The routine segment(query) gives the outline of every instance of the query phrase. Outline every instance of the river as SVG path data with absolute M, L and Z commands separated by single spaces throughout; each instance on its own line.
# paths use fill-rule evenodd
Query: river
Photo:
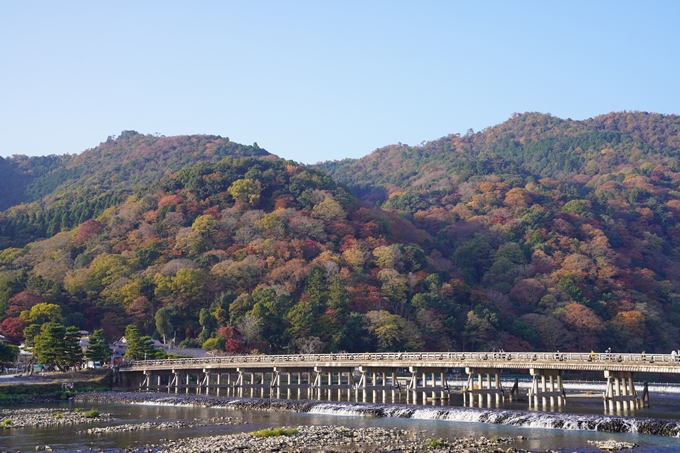
M 463 408 L 455 396 L 446 406 L 440 400 L 433 405 L 424 405 L 344 403 L 331 401 L 316 402 L 307 413 L 242 410 L 251 400 L 242 400 L 239 406 L 224 405 L 220 407 L 180 406 L 151 403 L 139 404 L 96 404 L 99 411 L 111 413 L 116 420 L 91 425 L 102 426 L 153 421 L 181 421 L 192 423 L 227 417 L 240 424 L 219 425 L 209 424 L 178 430 L 156 430 L 102 434 L 81 433 L 90 425 L 81 425 L 0 430 L 0 450 L 19 451 L 35 451 L 36 446 L 48 445 L 56 452 L 86 451 L 90 448 L 117 449 L 162 443 L 166 439 L 246 432 L 272 427 L 306 425 L 342 425 L 352 427 L 397 427 L 411 431 L 425 431 L 424 437 L 442 438 L 476 436 L 527 437 L 512 447 L 535 451 L 560 450 L 566 452 L 590 452 L 601 451 L 588 445 L 587 440 L 615 440 L 635 443 L 641 446 L 634 452 L 680 452 L 680 438 L 634 433 L 610 433 L 593 431 L 598 424 L 616 422 L 633 431 L 653 419 L 680 420 L 680 395 L 653 393 L 651 397 L 651 407 L 637 410 L 632 413 L 604 415 L 601 399 L 572 399 L 558 411 L 529 410 L 526 402 L 502 403 L 499 408 Z M 58 404 L 38 406 L 90 409 L 94 404 L 67 402 Z M 168 398 L 167 394 L 146 394 L 154 398 Z M 545 428 L 560 425 L 561 429 Z

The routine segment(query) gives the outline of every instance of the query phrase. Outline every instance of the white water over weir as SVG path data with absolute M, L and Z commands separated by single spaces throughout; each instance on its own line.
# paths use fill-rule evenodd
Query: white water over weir
M 451 407 L 439 408 L 387 405 L 352 405 L 327 403 L 329 404 L 317 404 L 310 409 L 310 413 L 346 416 L 360 416 L 402 418 L 425 420 L 441 420 L 459 422 L 486 423 L 513 426 L 549 429 L 580 430 L 599 431 L 617 433 L 634 433 L 660 435 L 674 437 L 680 437 L 680 422 L 673 420 L 664 420 L 643 418 L 620 417 L 574 414 L 533 412 L 513 410 L 489 410 L 474 408 Z
M 446 376 L 451 370 L 462 369 L 469 376 L 462 390 L 465 405 L 488 405 L 519 397 L 519 387 L 517 381 L 507 390 L 500 379 L 502 370 L 528 370 L 533 379 L 527 397 L 531 407 L 550 407 L 568 404 L 562 377 L 565 371 L 585 371 L 602 372 L 607 382 L 602 397 L 605 408 L 611 411 L 632 409 L 648 405 L 649 398 L 646 384 L 639 394 L 633 382 L 634 373 L 680 373 L 680 363 L 675 355 L 665 354 L 557 353 L 474 353 L 442 352 L 430 353 L 391 353 L 232 356 L 188 359 L 136 361 L 116 368 L 114 385 L 121 389 L 159 392 L 207 394 L 242 397 L 264 396 L 266 390 L 270 397 L 291 397 L 315 399 L 338 397 L 366 401 L 370 392 L 373 401 L 397 401 L 397 395 L 405 394 L 407 401 L 448 400 L 453 391 Z

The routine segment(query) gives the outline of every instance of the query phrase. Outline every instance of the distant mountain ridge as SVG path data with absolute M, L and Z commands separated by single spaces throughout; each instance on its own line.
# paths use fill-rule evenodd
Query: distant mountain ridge
M 17 204 L 38 201 L 43 197 L 61 193 L 78 186 L 91 186 L 106 190 L 139 185 L 147 185 L 192 164 L 202 161 L 216 162 L 225 157 L 253 157 L 270 155 L 267 151 L 258 147 L 238 144 L 220 136 L 210 135 L 200 135 L 168 137 L 144 134 L 133 131 L 123 131 L 117 138 L 110 137 L 98 146 L 78 154 L 29 157 L 18 155 L 5 159 L 0 157 L 0 176 L 10 189 L 0 196 L 0 211 Z
M 421 146 L 391 145 L 376 150 L 363 158 L 324 162 L 318 166 L 339 182 L 354 188 L 355 193 L 367 199 L 385 199 L 391 193 L 408 189 L 424 190 L 450 187 L 451 182 L 461 182 L 472 176 L 495 173 L 519 174 L 529 176 L 568 179 L 580 174 L 592 176 L 603 171 L 627 166 L 644 157 L 651 156 L 653 161 L 661 163 L 680 157 L 680 116 L 655 114 L 643 112 L 612 113 L 581 121 L 557 118 L 549 114 L 533 113 L 515 114 L 507 121 L 476 133 L 469 131 L 465 135 L 453 134 L 428 142 Z

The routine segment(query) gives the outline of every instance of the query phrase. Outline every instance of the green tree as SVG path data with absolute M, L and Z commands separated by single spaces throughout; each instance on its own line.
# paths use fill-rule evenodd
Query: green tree
M 367 330 L 375 335 L 378 345 L 378 351 L 420 350 L 424 345 L 417 327 L 413 322 L 409 321 L 398 315 L 390 313 L 384 310 L 369 311 L 364 317 L 367 325 Z
M 492 330 L 492 326 L 488 319 L 482 316 L 477 315 L 474 311 L 469 311 L 467 314 L 467 318 L 464 329 L 464 336 L 466 344 L 470 345 L 470 351 L 475 351 L 475 347 L 483 340 L 486 339 L 489 334 Z
M 83 357 L 83 352 L 80 343 L 81 334 L 78 328 L 74 326 L 71 326 L 67 328 L 66 327 L 64 340 L 65 344 L 64 359 L 65 364 L 69 366 L 73 366 L 77 363 L 82 361 Z
M 224 350 L 224 346 L 227 340 L 224 337 L 220 336 L 216 338 L 209 338 L 202 344 L 202 348 L 207 351 L 216 350 Z
M 291 308 L 285 316 L 285 320 L 289 323 L 289 327 L 286 330 L 286 336 L 294 340 L 310 336 L 315 325 L 315 311 L 312 303 L 300 301 Z
M 0 368 L 4 367 L 7 364 L 16 362 L 19 356 L 19 351 L 20 353 L 19 347 L 12 345 L 8 345 L 0 342 Z
M 178 310 L 176 305 L 172 304 L 168 304 L 157 311 L 155 317 L 156 328 L 163 338 L 163 342 L 167 344 L 167 338 L 173 337 L 177 326 L 177 322 Z
M 219 326 L 225 326 L 229 321 L 229 312 L 230 304 L 233 303 L 237 296 L 233 291 L 226 291 L 219 294 L 215 299 L 211 305 L 210 310 L 213 315 L 216 319 Z
M 30 347 L 34 347 L 34 343 L 35 337 L 39 335 L 41 329 L 41 325 L 37 324 L 32 324 L 23 329 L 23 332 L 26 346 Z
M 199 340 L 202 344 L 210 337 L 217 326 L 217 321 L 208 308 L 201 308 L 199 315 L 199 323 L 203 329 L 199 335 Z
M 163 352 L 158 350 L 154 347 L 154 343 L 153 339 L 149 336 L 142 336 L 139 340 L 141 347 L 140 358 L 147 359 L 153 359 L 162 358 Z
M 286 296 L 277 296 L 275 291 L 270 288 L 257 288 L 252 294 L 252 299 L 254 302 L 253 308 L 247 314 L 257 317 L 260 321 L 260 334 L 263 339 L 271 344 L 281 344 L 285 326 L 282 320 L 286 312 L 290 306 L 290 299 Z
M 62 311 L 61 307 L 55 304 L 39 303 L 29 310 L 21 311 L 21 319 L 30 324 L 36 324 L 41 325 L 47 322 L 60 323 L 63 321 Z
M 347 308 L 351 301 L 346 286 L 341 277 L 336 273 L 331 279 L 331 283 L 329 288 L 328 295 L 327 306 L 332 309 L 343 310 Z
M 35 336 L 34 340 L 33 353 L 40 363 L 56 367 L 62 371 L 66 357 L 66 339 L 65 341 L 66 329 L 62 324 L 51 322 L 47 322 L 42 325 L 39 335 Z
M 125 335 L 127 347 L 127 351 L 124 355 L 124 357 L 133 359 L 138 360 L 144 357 L 144 345 L 141 340 L 141 336 L 139 331 L 137 327 L 133 325 L 128 325 L 125 330 Z
M 313 207 L 311 215 L 316 218 L 326 221 L 330 221 L 338 219 L 343 219 L 346 217 L 346 213 L 340 204 L 331 197 L 328 197 L 323 201 Z
M 108 342 L 104 334 L 104 329 L 97 329 L 89 336 L 89 344 L 86 353 L 87 358 L 92 361 L 97 361 L 102 363 L 110 361 L 111 356 L 111 350 Z
M 246 178 L 237 180 L 229 187 L 228 191 L 237 202 L 244 204 L 249 204 L 252 206 L 258 205 L 262 188 L 260 181 Z

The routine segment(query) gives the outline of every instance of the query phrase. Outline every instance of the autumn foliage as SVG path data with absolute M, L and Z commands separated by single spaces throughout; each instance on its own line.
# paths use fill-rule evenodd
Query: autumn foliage
M 676 327 L 680 319 L 680 120 L 676 117 L 626 111 L 577 122 L 529 112 L 478 133 L 454 134 L 419 146 L 391 145 L 361 159 L 332 162 L 313 167 L 279 159 L 256 146 L 246 147 L 216 136 L 156 137 L 128 132 L 78 156 L 59 158 L 16 158 L 0 160 L 0 172 L 24 189 L 0 194 L 5 211 L 0 217 L 0 330 L 13 341 L 20 341 L 24 325 L 20 314 L 43 302 L 60 306 L 66 322 L 91 330 L 102 328 L 111 340 L 133 323 L 143 335 L 214 349 L 226 354 L 290 352 L 422 350 L 562 350 L 669 351 L 680 346 Z

